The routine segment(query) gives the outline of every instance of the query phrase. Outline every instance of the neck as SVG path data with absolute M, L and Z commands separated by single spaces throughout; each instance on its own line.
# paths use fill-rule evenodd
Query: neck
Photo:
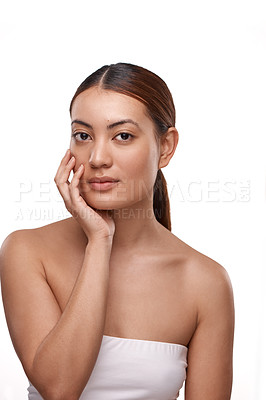
M 128 208 L 117 209 L 113 210 L 113 216 L 115 223 L 115 233 L 113 239 L 113 250 L 122 250 L 124 251 L 139 247 L 146 247 L 157 239 L 164 228 L 156 219 L 153 210 L 152 201 L 147 204 L 136 203 Z

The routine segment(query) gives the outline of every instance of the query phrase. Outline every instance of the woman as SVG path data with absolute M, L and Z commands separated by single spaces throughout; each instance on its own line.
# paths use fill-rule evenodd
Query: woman
M 171 94 L 165 83 L 158 76 L 143 68 L 131 64 L 119 63 L 102 67 L 86 79 L 77 89 L 70 106 L 72 133 L 70 146 L 62 160 L 55 177 L 57 187 L 72 217 L 40 228 L 17 231 L 7 237 L 1 249 L 2 292 L 7 322 L 14 347 L 30 382 L 29 399 L 62 400 L 117 400 L 136 399 L 163 400 L 176 399 L 186 377 L 185 400 L 230 400 L 232 380 L 232 356 L 234 321 L 234 312 L 232 291 L 228 275 L 222 266 L 190 247 L 171 233 L 169 203 L 166 184 L 161 169 L 167 165 L 174 154 L 178 141 L 178 133 L 175 127 L 175 110 Z M 68 182 L 72 170 L 73 178 Z

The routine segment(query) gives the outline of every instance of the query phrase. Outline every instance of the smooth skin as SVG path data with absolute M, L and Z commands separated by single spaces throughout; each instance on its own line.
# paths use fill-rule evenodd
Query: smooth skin
M 15 349 L 29 379 L 45 400 L 78 400 L 96 363 L 103 335 L 176 343 L 188 346 L 188 363 L 185 396 L 185 400 L 229 400 L 232 386 L 232 360 L 234 325 L 234 310 L 232 289 L 227 272 L 221 265 L 190 247 L 157 222 L 152 213 L 152 190 L 157 170 L 166 166 L 174 154 L 178 141 L 178 131 L 173 127 L 158 141 L 154 133 L 154 125 L 142 103 L 130 97 L 100 88 L 91 88 L 80 94 L 74 102 L 71 118 L 73 122 L 70 147 L 61 162 L 55 177 L 57 187 L 72 217 L 40 228 L 16 231 L 9 235 L 2 245 L 0 257 L 2 292 L 8 326 Z M 111 190 L 103 191 L 93 190 L 88 182 L 92 177 L 109 175 L 119 181 Z M 135 122 L 120 123 L 130 119 Z M 74 177 L 69 181 L 71 170 Z

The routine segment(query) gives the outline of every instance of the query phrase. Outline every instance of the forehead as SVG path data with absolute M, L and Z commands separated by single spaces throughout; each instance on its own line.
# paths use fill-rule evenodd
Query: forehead
M 105 90 L 98 87 L 92 87 L 79 94 L 74 101 L 71 112 L 72 119 L 84 117 L 84 116 L 93 117 L 100 116 L 106 120 L 110 120 L 114 118 L 133 118 L 142 120 L 147 119 L 151 120 L 143 103 L 136 99 L 127 95 L 126 95 L 109 90 Z

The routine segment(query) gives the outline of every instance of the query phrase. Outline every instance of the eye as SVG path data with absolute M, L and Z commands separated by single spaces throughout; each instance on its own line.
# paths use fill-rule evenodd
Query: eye
M 89 135 L 87 133 L 83 132 L 75 132 L 77 133 L 73 133 L 72 136 L 73 138 L 74 136 L 75 140 L 79 141 L 79 142 L 83 141 L 87 141 L 85 140 L 88 139 Z
M 123 133 L 119 133 L 116 137 L 117 138 L 119 136 L 121 136 L 122 140 L 117 140 L 120 141 L 127 142 L 131 140 L 132 140 L 133 136 L 134 137 L 133 135 L 126 132 L 121 132 Z M 130 138 L 130 140 L 126 140 L 128 139 L 129 136 Z

